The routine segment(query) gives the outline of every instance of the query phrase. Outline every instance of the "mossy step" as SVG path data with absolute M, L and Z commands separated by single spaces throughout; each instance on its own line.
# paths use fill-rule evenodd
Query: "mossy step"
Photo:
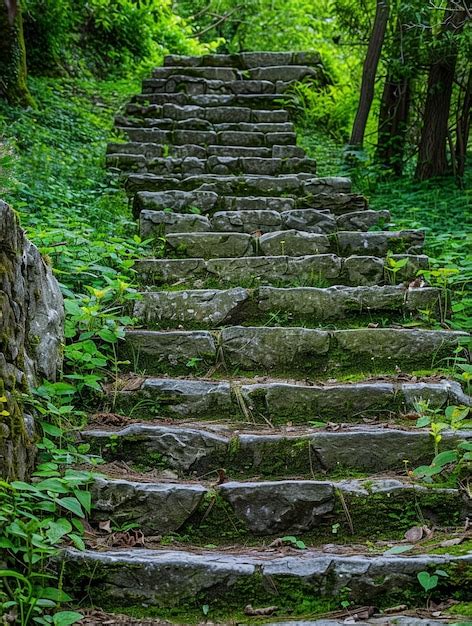
M 125 135 L 131 142 L 149 142 L 153 143 L 183 145 L 189 144 L 242 146 L 269 147 L 276 145 L 296 145 L 296 136 L 294 132 L 262 132 L 226 131 L 192 130 L 163 130 L 145 127 L 126 127 L 117 127 L 117 131 Z
M 276 76 L 272 79 L 254 79 L 238 77 L 237 79 L 233 80 L 210 79 L 203 76 L 193 76 L 183 73 L 176 67 L 176 72 L 168 77 L 145 79 L 142 84 L 142 94 L 167 93 L 184 92 L 191 95 L 212 94 L 222 95 L 229 94 L 283 94 L 293 83 L 295 79 L 286 81 L 281 78 Z
M 201 107 L 234 107 L 251 108 L 263 110 L 274 109 L 279 110 L 282 106 L 280 94 L 209 94 L 193 95 L 182 92 L 176 93 L 138 94 L 132 97 L 131 102 L 136 104 L 157 105 L 173 104 L 178 106 L 195 105 Z
M 430 287 L 408 288 L 403 285 L 392 286 L 348 287 L 337 286 L 328 288 L 302 287 L 285 288 L 261 287 L 254 289 L 233 288 L 229 289 L 207 289 L 168 291 L 141 291 L 140 298 L 134 302 L 133 316 L 148 327 L 185 325 L 190 326 L 203 325 L 209 328 L 229 324 L 257 322 L 267 325 L 292 325 L 298 320 L 309 326 L 327 322 L 357 319 L 365 325 L 388 314 L 389 318 L 403 318 L 426 311 L 432 320 L 439 314 L 439 302 L 442 296 L 440 290 Z
M 367 201 L 362 195 L 339 192 L 332 192 L 326 191 L 310 195 L 304 198 L 299 198 L 284 196 L 246 194 L 241 196 L 228 194 L 221 194 L 214 190 L 213 185 L 205 185 L 205 189 L 197 189 L 189 191 L 174 189 L 153 192 L 139 191 L 135 194 L 133 204 L 133 215 L 138 218 L 142 210 L 163 210 L 183 213 L 204 214 L 222 211 L 241 211 L 268 210 L 283 212 L 296 209 L 300 210 L 304 209 L 329 211 L 334 215 L 343 215 L 349 213 L 362 211 L 367 209 Z M 144 180 L 140 180 L 138 184 L 144 184 Z M 257 190 L 255 194 L 264 192 Z M 151 176 L 147 174 L 139 176 Z
M 262 83 L 268 82 L 273 83 L 282 82 L 288 84 L 308 78 L 312 80 L 324 79 L 324 74 L 320 66 L 296 65 L 274 65 L 269 66 L 245 68 L 243 72 L 234 67 L 202 66 L 168 66 L 156 67 L 152 72 L 152 80 L 159 80 L 188 78 L 195 78 L 229 84 L 236 81 L 244 83 L 256 81 L 256 89 L 248 93 L 262 93 L 266 90 L 257 87 Z M 154 84 L 145 80 L 143 84 L 146 86 Z M 170 91 L 181 91 L 176 88 Z M 274 90 L 266 93 L 274 93 Z
M 280 380 L 267 381 L 239 380 L 207 380 L 191 378 L 144 378 L 140 380 L 119 381 L 109 395 L 115 402 L 115 410 L 139 419 L 151 419 L 157 417 L 179 419 L 230 419 L 242 422 L 266 425 L 325 423 L 330 422 L 342 423 L 359 421 L 363 419 L 391 421 L 402 420 L 403 415 L 415 416 L 416 406 L 419 401 L 426 403 L 430 409 L 439 411 L 449 405 L 471 405 L 471 398 L 464 394 L 459 383 L 447 380 L 428 382 L 402 382 L 395 379 L 352 383 L 340 383 L 332 382 L 324 385 Z
M 265 110 L 244 107 L 224 106 L 204 107 L 193 105 L 181 105 L 166 103 L 162 105 L 153 104 L 147 105 L 128 103 L 123 110 L 124 114 L 129 116 L 145 118 L 169 118 L 175 120 L 180 120 L 197 119 L 206 120 L 212 123 L 236 123 L 240 122 L 265 123 L 283 123 L 288 122 L 290 118 L 287 110 L 282 108 Z
M 401 473 L 411 468 L 430 463 L 435 455 L 434 447 L 429 433 L 425 430 L 403 430 L 396 428 L 356 426 L 335 431 L 302 428 L 245 430 L 220 424 L 163 424 L 155 423 L 133 423 L 122 428 L 101 430 L 94 428 L 81 432 L 81 439 L 91 444 L 92 451 L 99 453 L 108 461 L 120 459 L 133 464 L 142 469 L 171 469 L 183 477 L 217 477 L 221 468 L 234 479 L 255 477 L 282 478 L 289 476 L 324 479 L 338 476 L 351 477 L 353 472 L 368 473 L 391 471 Z M 440 450 L 455 448 L 461 441 L 472 439 L 472 431 L 443 431 Z
M 122 155 L 108 155 L 106 161 L 107 167 L 126 172 L 147 172 L 162 175 L 175 175 L 179 177 L 184 177 L 208 173 L 213 174 L 236 174 L 277 175 L 297 173 L 316 174 L 316 162 L 311 159 L 301 159 L 297 158 L 281 159 L 254 157 L 229 157 L 211 156 L 206 159 L 187 157 L 182 159 L 168 158 L 152 158 L 147 160 L 139 155 Z
M 172 145 L 147 142 L 115 142 L 107 144 L 107 163 L 111 167 L 115 163 L 117 167 L 144 167 L 148 160 L 155 158 L 174 158 L 179 159 L 196 158 L 204 160 L 212 156 L 238 158 L 242 157 L 287 159 L 292 158 L 304 159 L 307 155 L 300 147 L 292 145 L 275 145 L 270 147 L 238 146 L 221 146 L 215 145 L 201 146 L 196 144 Z
M 350 179 L 343 177 L 330 177 L 316 178 L 311 175 L 297 174 L 287 174 L 278 176 L 262 175 L 229 175 L 207 174 L 189 176 L 184 179 L 180 179 L 170 176 L 160 176 L 148 173 L 142 174 L 130 174 L 126 181 L 126 190 L 131 194 L 141 191 L 153 192 L 170 191 L 188 191 L 197 190 L 214 193 L 220 195 L 248 195 L 273 196 L 282 195 L 302 196 L 310 198 L 318 194 L 329 193 L 350 193 L 351 185 Z
M 268 606 L 276 603 L 282 613 L 305 613 L 309 607 L 312 614 L 327 611 L 326 600 L 339 601 L 340 594 L 349 601 L 383 607 L 415 600 L 420 603 L 424 595 L 416 575 L 424 570 L 432 573 L 438 568 L 449 575 L 440 577 L 434 598 L 466 597 L 468 592 L 464 582 L 471 578 L 472 556 L 429 555 L 411 556 L 343 556 L 307 550 L 295 555 L 279 555 L 272 552 L 238 549 L 233 552 L 135 549 L 99 551 L 68 549 L 62 553 L 66 590 L 73 589 L 79 597 L 88 596 L 95 606 L 109 607 L 134 606 L 158 607 L 163 610 L 183 606 L 187 614 L 192 611 L 201 616 L 201 605 L 208 605 L 210 613 L 223 610 L 229 617 L 232 611 L 241 611 L 248 604 L 255 606 Z
M 420 525 L 451 526 L 454 521 L 459 525 L 469 511 L 465 500 L 458 489 L 430 488 L 391 478 L 375 478 L 363 480 L 321 481 L 293 479 L 243 482 L 229 481 L 215 487 L 204 486 L 198 483 L 146 482 L 121 478 L 97 478 L 92 486 L 93 518 L 98 521 L 112 519 L 116 526 L 131 522 L 147 535 L 159 535 L 178 532 L 192 541 L 230 541 L 284 534 L 302 535 L 311 542 L 329 541 L 332 537 L 332 526 L 336 523 L 339 537 L 344 534 L 342 530 L 346 523 L 346 506 L 349 511 L 351 532 L 359 540 L 394 533 L 400 538 L 415 522 Z M 226 516 L 230 522 L 225 531 L 221 531 Z M 405 521 L 396 519 L 402 515 Z
M 219 330 L 210 331 L 194 330 L 151 331 L 145 330 L 128 330 L 120 350 L 122 357 L 128 357 L 134 370 L 152 374 L 188 371 L 188 362 L 194 363 L 197 368 L 219 367 L 229 371 L 236 370 L 250 372 L 288 372 L 312 374 L 318 372 L 341 372 L 347 370 L 351 372 L 380 371 L 384 368 L 391 370 L 409 371 L 432 368 L 456 356 L 458 347 L 469 339 L 469 334 L 457 331 L 384 328 L 360 328 L 344 330 L 322 330 L 299 327 L 229 326 Z
M 223 232 L 252 233 L 263 234 L 273 232 L 294 230 L 318 234 L 331 234 L 337 231 L 349 231 L 364 232 L 373 227 L 385 226 L 390 220 L 390 212 L 383 210 L 371 210 L 355 211 L 338 216 L 334 215 L 327 210 L 305 209 L 295 209 L 281 212 L 267 209 L 239 211 L 219 211 L 210 215 L 204 215 L 193 213 L 178 213 L 170 211 L 155 211 L 143 209 L 139 216 L 141 236 L 146 239 L 152 236 L 161 238 L 169 233 L 198 232 Z
M 319 53 L 315 51 L 307 52 L 247 52 L 231 54 L 208 54 L 200 56 L 168 55 L 164 57 L 164 66 L 169 67 L 181 66 L 188 67 L 233 67 L 245 70 L 246 69 L 271 66 L 294 65 L 302 65 L 315 66 L 321 64 L 321 58 Z
M 421 255 L 392 255 L 387 258 L 371 256 L 350 256 L 345 258 L 332 254 L 321 254 L 302 256 L 255 256 L 205 259 L 201 258 L 174 259 L 150 258 L 137 261 L 135 267 L 139 283 L 145 286 L 171 285 L 176 284 L 183 290 L 194 287 L 207 288 L 234 286 L 255 287 L 263 285 L 280 286 L 301 286 L 324 287 L 332 285 L 359 286 L 372 286 L 412 280 L 416 277 L 418 270 L 428 268 L 428 257 Z M 391 269 L 392 265 L 396 269 L 394 275 Z
M 251 235 L 246 233 L 228 232 L 209 232 L 201 231 L 170 233 L 165 236 L 163 255 L 174 258 L 205 258 L 203 259 L 286 255 L 291 257 L 335 253 L 343 257 L 354 255 L 366 255 L 385 256 L 389 253 L 399 254 L 421 254 L 424 241 L 424 232 L 415 230 L 364 232 L 354 231 L 338 231 L 330 235 L 306 232 L 302 230 L 290 229 L 261 234 Z
M 119 127 L 154 128 L 164 130 L 198 130 L 220 132 L 226 131 L 257 132 L 267 133 L 272 132 L 295 132 L 295 128 L 293 122 L 211 122 L 208 120 L 196 117 L 180 120 L 175 120 L 171 118 L 144 118 L 132 116 L 115 116 L 115 125 Z

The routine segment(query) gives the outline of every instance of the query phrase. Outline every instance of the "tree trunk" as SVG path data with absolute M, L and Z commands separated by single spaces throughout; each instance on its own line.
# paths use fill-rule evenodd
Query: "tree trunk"
M 389 73 L 386 78 L 380 108 L 378 130 L 378 142 L 376 156 L 379 163 L 392 170 L 398 176 L 402 175 L 405 140 L 410 102 L 410 82 L 408 78 L 396 79 Z
M 458 9 L 455 0 L 449 0 L 446 11 L 445 19 L 439 36 L 444 42 L 445 46 L 437 46 L 438 53 L 430 66 L 425 107 L 423 118 L 423 124 L 420 141 L 418 159 L 415 176 L 419 180 L 425 180 L 433 177 L 446 175 L 449 171 L 446 150 L 447 143 L 449 114 L 458 52 L 458 43 L 453 36 L 461 31 L 467 18 L 467 11 Z
M 467 82 L 465 86 L 464 98 L 458 114 L 456 126 L 456 141 L 455 150 L 456 172 L 459 179 L 463 178 L 465 170 L 468 140 L 469 136 L 471 119 L 472 99 L 472 70 L 470 68 Z
M 389 0 L 377 0 L 375 19 L 363 67 L 360 97 L 358 107 L 351 134 L 350 145 L 362 148 L 363 144 L 366 126 L 374 95 L 375 81 L 377 69 L 384 41 L 389 14 Z
M 21 9 L 19 0 L 0 0 L 0 95 L 13 105 L 27 106 L 35 104 L 28 90 L 26 82 L 26 58 Z

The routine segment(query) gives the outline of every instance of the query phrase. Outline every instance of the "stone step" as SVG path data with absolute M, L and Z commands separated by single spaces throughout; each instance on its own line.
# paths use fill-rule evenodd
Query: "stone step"
M 164 59 L 164 66 L 169 67 L 173 67 L 177 66 L 184 67 L 232 67 L 242 69 L 247 69 L 271 66 L 294 65 L 316 66 L 321 63 L 319 52 L 312 52 L 245 52 L 237 54 L 210 54 L 198 56 L 167 55 Z
M 135 265 L 138 281 L 144 286 L 174 285 L 183 288 L 203 288 L 235 286 L 256 287 L 263 285 L 301 287 L 324 287 L 337 285 L 356 286 L 368 286 L 397 283 L 414 280 L 419 269 L 425 269 L 429 266 L 428 257 L 420 255 L 393 255 L 388 258 L 396 262 L 407 258 L 407 263 L 397 271 L 396 275 L 390 274 L 388 259 L 371 256 L 352 256 L 345 258 L 332 254 L 303 256 L 262 256 L 206 259 L 201 258 L 185 259 L 144 259 L 137 261 Z
M 230 94 L 282 94 L 294 81 L 285 81 L 279 78 L 275 80 L 265 80 L 243 79 L 240 77 L 236 80 L 218 80 L 191 76 L 181 73 L 177 67 L 175 73 L 166 78 L 154 78 L 142 80 L 142 94 L 183 92 L 190 95 L 213 94 L 227 95 Z
M 182 180 L 171 176 L 160 176 L 148 173 L 149 174 L 131 174 L 126 181 L 126 190 L 131 194 L 141 191 L 152 192 L 197 190 L 214 193 L 218 195 L 255 196 L 276 196 L 281 195 L 304 196 L 311 202 L 311 198 L 320 194 L 329 194 L 337 193 L 350 194 L 351 182 L 348 178 L 340 177 L 327 177 L 317 178 L 310 174 L 289 174 L 277 176 L 257 175 L 242 175 L 238 176 L 209 174 L 190 176 Z M 147 206 L 141 208 L 156 208 Z M 319 208 L 315 206 L 308 208 Z
M 101 454 L 106 461 L 121 460 L 144 469 L 172 470 L 182 477 L 203 477 L 211 481 L 221 468 L 231 477 L 245 478 L 257 476 L 272 478 L 289 476 L 326 478 L 330 476 L 349 475 L 353 472 L 369 475 L 378 472 L 396 472 L 405 475 L 405 467 L 412 468 L 431 462 L 435 454 L 430 434 L 425 430 L 403 430 L 392 427 L 355 426 L 337 431 L 303 428 L 278 429 L 232 428 L 216 424 L 212 429 L 211 424 L 185 424 L 133 423 L 120 429 L 90 429 L 82 432 L 79 439 L 90 444 L 92 450 Z M 443 450 L 455 448 L 461 441 L 472 439 L 472 430 L 444 431 L 439 447 Z
M 116 478 L 98 478 L 92 486 L 93 516 L 94 521 L 113 520 L 116 526 L 131 522 L 146 535 L 156 536 L 179 532 L 193 542 L 220 542 L 219 537 L 222 517 L 230 518 L 229 530 L 225 533 L 224 542 L 284 534 L 296 535 L 303 533 L 306 542 L 319 544 L 332 539 L 332 525 L 337 524 L 339 537 L 351 534 L 358 539 L 368 539 L 388 533 L 401 539 L 413 524 L 435 526 L 450 526 L 453 521 L 459 524 L 468 512 L 467 504 L 458 489 L 430 488 L 413 484 L 404 480 L 374 477 L 367 480 L 349 479 L 339 481 L 291 479 L 272 481 L 229 481 L 215 487 L 197 483 L 149 482 Z M 345 509 L 346 505 L 350 515 L 351 529 L 347 523 Z
M 254 379 L 211 380 L 188 378 L 143 378 L 119 380 L 112 399 L 115 403 L 115 409 L 134 418 L 145 419 L 161 418 L 184 419 L 229 420 L 264 425 L 271 424 L 276 425 L 291 424 L 308 425 L 315 422 L 351 423 L 359 420 L 402 421 L 404 415 L 415 418 L 416 406 L 419 401 L 428 403 L 429 408 L 440 411 L 449 405 L 471 406 L 472 399 L 464 394 L 459 383 L 448 380 L 425 380 L 421 382 L 403 382 L 394 378 L 351 383 L 332 382 L 322 385 L 280 380 Z M 407 419 L 406 424 L 411 427 L 412 422 Z
M 276 82 L 290 83 L 309 78 L 315 81 L 324 78 L 324 73 L 320 66 L 296 65 L 284 65 L 257 67 L 247 68 L 242 72 L 234 67 L 200 66 L 170 66 L 156 67 L 152 72 L 152 80 L 156 79 L 165 81 L 174 78 L 175 82 L 171 83 L 172 87 L 169 91 L 181 92 L 183 79 L 193 78 L 230 84 L 234 82 L 246 83 L 263 82 L 278 83 Z M 257 85 L 254 90 L 248 93 L 272 93 Z M 145 80 L 143 86 L 148 87 L 150 83 Z M 184 85 L 189 84 L 185 80 Z
M 424 593 L 419 584 L 417 576 L 419 572 L 439 569 L 448 573 L 435 592 L 435 598 L 466 597 L 463 582 L 470 574 L 472 557 L 443 554 L 408 556 L 402 555 L 350 556 L 307 550 L 291 555 L 251 549 L 230 551 L 206 550 L 179 550 L 113 549 L 106 551 L 79 550 L 67 548 L 61 556 L 64 566 L 64 577 L 73 587 L 78 597 L 88 597 L 93 604 L 105 607 L 146 606 L 158 613 L 158 609 L 173 609 L 176 615 L 176 607 L 185 606 L 185 614 L 192 610 L 201 620 L 201 605 L 211 606 L 210 612 L 242 613 L 247 604 L 266 607 L 275 603 L 283 614 L 295 614 L 306 613 L 306 606 L 314 607 L 314 599 L 322 610 L 339 606 L 339 597 L 348 597 L 350 601 L 387 607 L 403 602 L 405 597 L 420 604 L 424 603 Z M 332 604 L 322 603 L 322 599 L 331 600 Z
M 248 323 L 264 323 L 264 325 L 289 324 L 300 322 L 311 325 L 342 320 L 363 321 L 366 325 L 376 319 L 384 319 L 386 315 L 394 319 L 407 318 L 421 311 L 429 311 L 431 318 L 438 314 L 438 305 L 441 294 L 438 289 L 428 287 L 407 289 L 403 285 L 393 286 L 316 288 L 312 287 L 279 288 L 273 287 L 260 287 L 254 290 L 239 287 L 225 290 L 213 289 L 204 289 L 173 291 L 146 291 L 141 293 L 139 300 L 134 301 L 133 316 L 148 328 L 203 325 L 208 328 L 229 324 Z
M 195 117 L 182 120 L 176 120 L 169 118 L 145 118 L 135 117 L 115 116 L 115 125 L 119 127 L 142 128 L 152 128 L 164 130 L 198 130 L 219 132 L 226 131 L 257 132 L 294 132 L 294 126 L 292 122 L 235 122 L 213 123 L 207 120 Z
M 179 189 L 169 189 L 165 191 L 136 191 L 136 186 L 147 187 L 147 180 L 155 175 L 147 174 L 129 176 L 132 180 L 128 184 L 128 190 L 131 194 L 135 193 L 133 201 L 133 215 L 138 218 L 142 210 L 175 211 L 181 213 L 211 213 L 215 211 L 256 211 L 267 210 L 281 212 L 307 208 L 318 211 L 329 211 L 335 216 L 347 214 L 358 213 L 367 209 L 366 199 L 362 195 L 339 192 L 324 192 L 296 198 L 283 195 L 230 195 L 220 194 L 211 187 L 207 185 L 203 188 L 187 191 Z M 250 184 L 252 193 L 257 194 L 257 185 Z M 174 184 L 178 185 L 180 180 L 174 179 Z M 351 229 L 351 224 L 346 221 L 346 225 Z M 158 187 L 153 182 L 154 188 Z
M 390 211 L 381 211 L 367 210 L 354 212 L 339 216 L 335 216 L 326 211 L 311 209 L 295 209 L 289 211 L 279 212 L 271 210 L 219 211 L 210 216 L 188 213 L 176 213 L 168 211 L 162 211 L 142 210 L 140 214 L 140 235 L 145 239 L 151 236 L 162 237 L 169 233 L 196 232 L 215 232 L 256 233 L 260 234 L 294 229 L 310 233 L 331 234 L 338 230 L 361 231 L 366 231 L 373 227 L 383 226 L 390 222 Z
M 245 233 L 229 232 L 196 232 L 170 233 L 165 236 L 164 255 L 170 258 L 197 258 L 211 259 L 216 258 L 288 255 L 292 257 L 325 254 L 331 252 L 346 257 L 353 255 L 368 255 L 385 256 L 389 253 L 421 254 L 424 240 L 424 233 L 419 231 L 385 231 L 371 232 L 341 231 L 328 235 L 290 229 L 283 231 L 277 231 L 255 236 Z
M 182 129 L 178 130 L 163 130 L 151 128 L 128 127 L 117 127 L 117 131 L 123 133 L 132 142 L 184 145 L 188 144 L 207 145 L 218 145 L 260 147 L 271 147 L 275 145 L 296 145 L 296 137 L 295 132 L 219 131 Z
M 123 160 L 120 155 L 107 155 L 106 166 L 129 172 L 147 172 L 159 175 L 170 175 L 182 178 L 190 176 L 207 174 L 230 175 L 250 174 L 275 176 L 286 174 L 306 173 L 312 175 L 316 174 L 316 161 L 308 158 L 290 158 L 284 159 L 253 157 L 234 157 L 211 156 L 205 159 L 192 157 L 180 158 L 152 158 L 147 160 L 140 155 L 126 155 Z
M 194 105 L 200 107 L 230 107 L 260 109 L 261 110 L 280 109 L 283 105 L 281 101 L 282 96 L 279 94 L 228 94 L 221 95 L 217 94 L 209 94 L 191 95 L 180 92 L 178 93 L 168 93 L 138 94 L 132 97 L 131 103 L 139 105 L 160 105 L 171 104 L 181 106 L 185 106 Z
M 467 333 L 452 331 L 399 328 L 359 328 L 344 330 L 322 330 L 300 327 L 231 326 L 218 330 L 211 331 L 197 330 L 193 331 L 177 330 L 168 331 L 128 330 L 120 350 L 121 357 L 128 358 L 132 369 L 150 375 L 164 373 L 179 373 L 188 372 L 190 362 L 198 371 L 218 367 L 225 371 L 258 372 L 303 373 L 307 375 L 341 373 L 346 371 L 364 373 L 386 371 L 413 371 L 419 368 L 433 368 L 442 365 L 456 354 L 456 350 L 468 337 Z
M 124 115 L 144 119 L 149 118 L 153 119 L 162 118 L 185 122 L 190 119 L 196 119 L 205 120 L 213 124 L 224 123 L 285 123 L 289 121 L 289 112 L 284 109 L 252 109 L 248 107 L 220 106 L 222 107 L 203 107 L 196 105 L 182 105 L 167 103 L 160 105 L 155 104 L 147 105 L 128 103 L 124 109 Z
M 159 144 L 148 142 L 126 142 L 124 143 L 110 143 L 107 147 L 107 161 L 109 165 L 123 168 L 129 164 L 145 165 L 146 159 L 155 158 L 188 158 L 192 157 L 206 159 L 212 156 L 237 158 L 241 157 L 286 159 L 291 158 L 306 159 L 304 151 L 298 146 L 281 146 L 275 145 L 271 147 L 235 146 L 201 146 L 194 144 L 177 145 Z M 136 157 L 135 159 L 129 157 Z

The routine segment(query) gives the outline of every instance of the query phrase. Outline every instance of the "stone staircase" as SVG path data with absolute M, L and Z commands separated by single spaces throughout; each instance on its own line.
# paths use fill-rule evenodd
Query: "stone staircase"
M 95 418 L 81 437 L 106 459 L 105 478 L 97 480 L 94 491 L 96 521 L 111 520 L 117 530 L 132 522 L 139 530 L 138 546 L 66 552 L 67 574 L 77 590 L 99 607 L 179 620 L 252 623 L 275 613 L 278 624 L 292 615 L 313 624 L 316 614 L 358 606 L 424 605 L 426 597 L 416 577 L 419 572 L 443 571 L 434 598 L 466 598 L 472 560 L 465 550 L 440 548 L 448 533 L 463 525 L 469 509 L 463 494 L 455 488 L 422 486 L 412 481 L 408 471 L 431 460 L 435 453 L 428 430 L 414 428 L 416 402 L 423 399 L 433 411 L 470 402 L 457 382 L 430 373 L 456 355 L 463 333 L 403 327 L 423 313 L 438 317 L 444 294 L 415 280 L 418 269 L 428 267 L 420 230 L 384 230 L 390 219 L 388 210 L 372 211 L 346 178 L 316 178 L 316 165 L 296 143 L 295 131 L 281 96 L 291 82 L 307 78 L 322 85 L 326 79 L 315 53 L 249 53 L 195 57 L 169 56 L 115 122 L 128 141 L 108 145 L 107 166 L 123 176 L 143 238 L 152 238 L 156 256 L 139 261 L 135 269 L 143 291 L 132 312 L 141 324 L 127 332 L 120 356 L 129 360 L 129 371 L 110 387 L 108 403 L 115 415 Z M 402 551 L 404 533 L 414 526 L 435 528 L 435 536 Z M 444 431 L 442 450 L 472 437 L 472 431 Z M 370 623 L 433 624 L 407 617 L 389 618 Z

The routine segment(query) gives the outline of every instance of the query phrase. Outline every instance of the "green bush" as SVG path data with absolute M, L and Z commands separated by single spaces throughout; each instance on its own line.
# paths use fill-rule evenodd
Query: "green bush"
M 62 0 L 25 0 L 24 25 L 29 71 L 34 74 L 53 75 L 68 73 L 89 72 L 96 74 L 119 74 L 138 69 L 141 64 L 149 65 L 159 63 L 167 52 L 187 54 L 198 54 L 212 48 L 211 44 L 201 44 L 193 38 L 191 29 L 183 18 L 173 14 L 171 0 Z

